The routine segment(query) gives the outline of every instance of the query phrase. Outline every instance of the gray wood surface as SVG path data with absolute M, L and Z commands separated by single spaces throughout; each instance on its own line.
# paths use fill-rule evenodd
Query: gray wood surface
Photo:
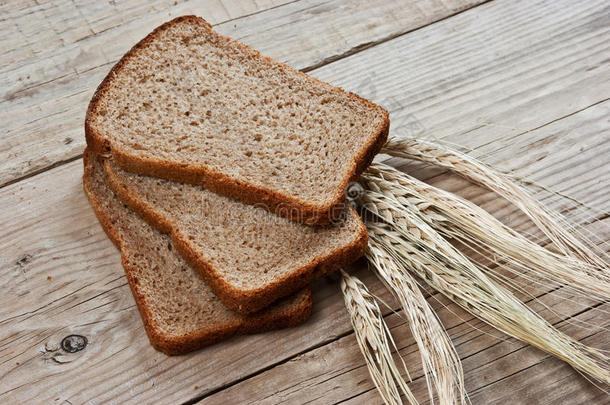
M 84 148 L 82 129 L 87 104 L 98 84 L 122 55 L 156 26 L 178 15 L 192 13 L 203 16 L 220 32 L 241 40 L 269 56 L 289 63 L 299 69 L 310 70 L 333 60 L 447 17 L 483 0 L 424 1 L 419 3 L 377 0 L 367 2 L 338 0 L 321 2 L 306 0 L 279 3 L 275 8 L 263 1 L 267 9 L 257 9 L 255 1 L 250 6 L 242 5 L 244 14 L 240 16 L 230 5 L 222 2 L 185 2 L 171 8 L 172 1 L 152 6 L 145 0 L 114 4 L 92 1 L 81 6 L 65 4 L 24 7 L 17 1 L 8 3 L 2 13 L 6 18 L 0 36 L 7 39 L 7 50 L 0 66 L 0 83 L 3 95 L 0 101 L 0 120 L 6 123 L 0 145 L 0 185 L 5 184 L 78 157 Z M 76 14 L 71 18 L 61 11 L 68 8 Z M 40 19 L 42 24 L 31 24 Z
M 380 403 L 353 336 L 335 277 L 314 282 L 314 314 L 306 324 L 292 329 L 236 338 L 185 356 L 168 357 L 150 348 L 121 267 L 119 254 L 102 232 L 81 188 L 84 112 L 95 87 L 118 58 L 153 27 L 179 14 L 199 14 L 214 24 L 218 30 L 317 77 L 356 92 L 388 108 L 394 136 L 416 135 L 458 144 L 485 161 L 561 193 L 556 195 L 534 185 L 529 188 L 550 206 L 565 213 L 607 251 L 610 231 L 610 12 L 605 1 L 381 1 L 181 1 L 74 2 L 58 1 L 11 1 L 0 4 L 0 118 L 4 124 L 0 140 L 0 403 L 293 403 Z M 473 403 L 610 403 L 609 397 L 563 363 L 490 328 L 427 288 L 425 292 L 448 330 L 463 361 L 468 392 Z M 565 332 L 599 348 L 610 350 L 608 305 L 535 284 L 520 296 Z M 505 201 L 457 177 L 428 166 L 393 159 L 392 163 L 420 178 L 471 199 L 512 226 L 540 238 L 531 223 Z M 414 379 L 412 389 L 423 403 L 428 399 L 416 346 L 401 318 L 388 308 L 385 315 Z M 398 306 L 362 264 L 353 269 L 392 309 Z M 70 333 L 87 336 L 86 349 L 70 355 L 59 347 L 60 341 Z

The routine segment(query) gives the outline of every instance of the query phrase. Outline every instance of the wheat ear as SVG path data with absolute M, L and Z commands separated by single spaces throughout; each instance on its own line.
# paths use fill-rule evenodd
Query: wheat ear
M 465 154 L 447 148 L 436 143 L 415 139 L 407 139 L 403 140 L 391 139 L 385 145 L 381 152 L 394 156 L 418 160 L 448 169 L 472 181 L 497 193 L 515 205 L 529 217 L 536 225 L 555 245 L 565 255 L 579 259 L 605 271 L 608 266 L 605 254 L 599 251 L 596 246 L 582 235 L 578 238 L 573 235 L 576 231 L 561 214 L 552 211 L 539 202 L 526 191 L 515 183 L 506 175 Z
M 425 222 L 420 217 L 420 213 L 402 205 L 395 200 L 371 191 L 365 191 L 364 196 L 365 202 L 364 207 L 383 223 L 367 221 L 370 239 L 383 248 L 392 258 L 413 271 L 433 288 L 440 292 L 465 309 L 497 329 L 547 352 L 565 361 L 577 370 L 605 383 L 610 383 L 610 372 L 607 357 L 596 349 L 586 346 L 558 330 L 524 304 L 509 291 L 493 282 L 474 264 Z
M 412 405 L 418 403 L 401 375 L 400 369 L 392 357 L 392 351 L 398 351 L 375 298 L 359 279 L 341 270 L 342 275 L 341 282 L 341 289 L 343 293 L 345 302 L 359 347 L 365 359 L 368 369 L 373 381 L 386 404 L 402 404 L 401 391 Z M 406 365 L 402 361 L 402 367 L 408 376 Z
M 393 294 L 400 303 L 413 337 L 418 345 L 430 397 L 430 403 L 434 403 L 434 390 L 437 394 L 439 405 L 451 405 L 465 402 L 465 394 L 461 362 L 449 337 L 434 312 L 425 299 L 412 275 L 391 258 L 382 247 L 371 240 L 366 256 L 378 277 Z
M 483 246 L 485 250 L 502 259 L 509 266 L 516 267 L 523 272 L 528 271 L 543 279 L 549 279 L 578 291 L 581 295 L 603 299 L 610 299 L 610 275 L 581 260 L 555 253 L 533 242 L 502 223 L 486 211 L 472 203 L 454 194 L 435 188 L 389 166 L 381 163 L 374 163 L 363 177 L 364 185 L 371 190 L 397 200 L 401 205 L 410 207 L 421 212 L 421 217 L 426 223 L 445 236 L 459 240 L 469 245 Z

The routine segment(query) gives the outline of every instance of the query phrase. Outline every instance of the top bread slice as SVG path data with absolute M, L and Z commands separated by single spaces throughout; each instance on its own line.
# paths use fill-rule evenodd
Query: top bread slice
M 167 354 L 181 354 L 227 338 L 235 334 L 250 333 L 295 325 L 307 319 L 311 312 L 312 302 L 310 289 L 305 289 L 258 313 L 246 316 L 238 314 L 223 305 L 199 276 L 177 253 L 170 238 L 154 229 L 124 205 L 108 187 L 101 167 L 90 153 L 85 151 L 84 188 L 98 218 L 109 237 L 121 251 L 124 269 L 151 344 Z
M 202 187 L 137 174 L 123 170 L 113 163 L 112 158 L 102 160 L 108 184 L 121 200 L 156 228 L 171 235 L 177 250 L 201 275 L 219 298 L 229 307 L 240 313 L 250 313 L 261 309 L 278 299 L 305 287 L 312 279 L 319 277 L 350 263 L 363 255 L 367 240 L 366 229 L 357 212 L 350 205 L 344 210 L 347 218 L 332 225 L 321 227 L 313 227 L 297 223 L 270 213 L 264 210 L 212 192 Z
M 308 224 L 328 224 L 337 212 L 335 207 L 343 201 L 346 188 L 366 168 L 387 138 L 389 127 L 388 113 L 382 108 L 356 95 L 313 78 L 286 65 L 273 61 L 247 46 L 216 33 L 204 19 L 193 16 L 182 16 L 162 25 L 137 44 L 114 66 L 95 92 L 87 111 L 85 127 L 88 146 L 99 153 L 111 153 L 120 167 L 132 172 L 205 186 L 212 191 L 252 204 L 259 203 L 271 212 Z

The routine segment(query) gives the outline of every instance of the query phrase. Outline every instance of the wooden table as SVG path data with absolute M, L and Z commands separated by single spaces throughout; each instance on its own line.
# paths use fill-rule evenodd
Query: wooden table
M 0 403 L 204 403 L 376 403 L 381 402 L 368 375 L 343 306 L 335 278 L 314 283 L 315 312 L 308 322 L 295 328 L 233 339 L 186 356 L 168 357 L 150 348 L 120 264 L 119 254 L 104 235 L 81 188 L 84 110 L 96 86 L 121 55 L 155 26 L 180 14 L 199 14 L 215 25 L 216 29 L 319 78 L 358 93 L 386 107 L 391 112 L 392 134 L 426 136 L 462 145 L 484 161 L 553 189 L 555 194 L 535 185 L 529 188 L 548 205 L 565 213 L 608 250 L 610 235 L 610 15 L 607 0 L 583 1 L 372 0 L 368 1 L 250 0 L 171 1 L 13 0 L 0 4 L 0 123 Z M 426 293 L 449 332 L 462 359 L 471 403 L 574 404 L 610 403 L 609 397 L 560 361 L 491 329 L 431 290 Z M 533 295 L 520 295 L 560 329 L 595 347 L 609 349 L 607 303 L 596 303 L 534 286 Z M 412 163 L 396 162 L 417 177 L 470 198 L 519 230 L 536 231 L 510 204 L 445 172 Z M 425 403 L 427 395 L 416 346 L 401 318 L 388 309 L 386 316 L 413 377 L 412 390 Z M 354 270 L 384 301 L 393 302 L 362 264 Z M 85 349 L 70 353 L 60 346 L 68 334 L 87 338 Z

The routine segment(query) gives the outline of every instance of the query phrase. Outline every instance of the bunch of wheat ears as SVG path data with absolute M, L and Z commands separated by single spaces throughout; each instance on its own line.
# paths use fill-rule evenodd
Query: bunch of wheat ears
M 416 139 L 389 141 L 381 152 L 396 157 L 418 160 L 444 168 L 494 192 L 516 205 L 539 229 L 552 242 L 552 246 L 543 246 L 509 227 L 475 204 L 451 193 L 435 188 L 383 163 L 373 163 L 361 179 L 365 190 L 355 199 L 369 231 L 369 245 L 366 255 L 371 269 L 400 304 L 399 315 L 404 318 L 419 349 L 431 403 L 450 404 L 468 402 L 461 363 L 450 338 L 420 289 L 420 280 L 462 308 L 498 330 L 547 352 L 566 362 L 595 383 L 610 384 L 610 360 L 603 351 L 587 346 L 561 332 L 523 302 L 513 291 L 520 292 L 519 278 L 560 291 L 605 301 L 610 300 L 610 277 L 607 254 L 559 214 L 545 207 L 507 175 L 497 171 L 467 155 L 438 144 Z M 402 376 L 410 377 L 397 350 L 376 299 L 357 278 L 342 271 L 341 287 L 357 340 L 375 384 L 386 403 L 399 404 L 404 397 L 409 403 L 418 403 Z

